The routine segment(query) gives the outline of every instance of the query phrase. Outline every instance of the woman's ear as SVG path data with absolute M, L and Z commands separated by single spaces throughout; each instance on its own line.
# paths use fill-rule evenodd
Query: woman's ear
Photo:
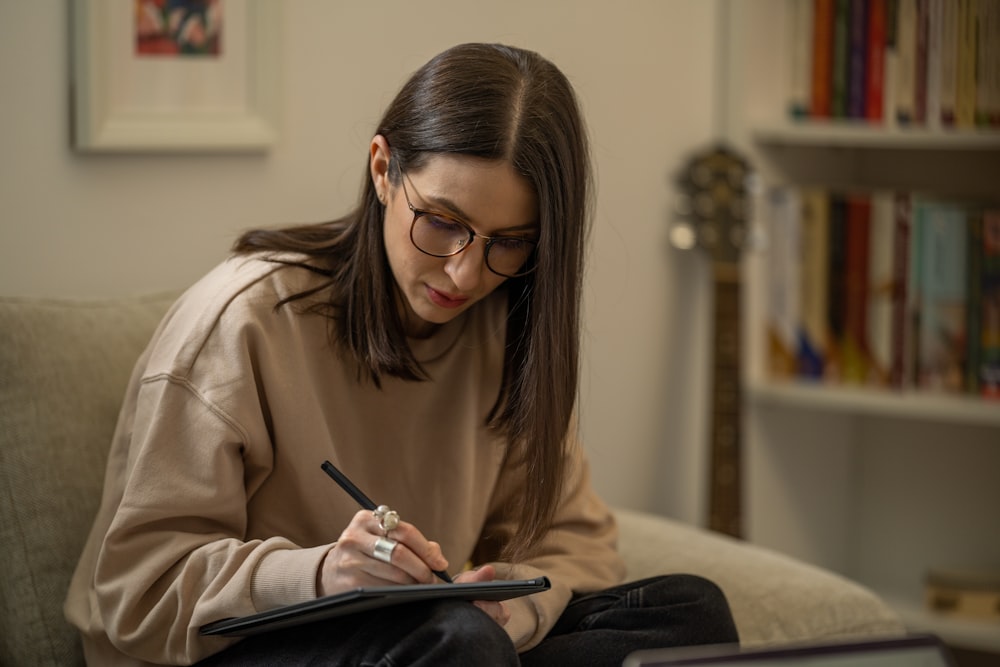
M 370 169 L 372 181 L 378 198 L 384 204 L 390 196 L 389 167 L 391 154 L 387 140 L 381 135 L 375 135 L 370 144 Z

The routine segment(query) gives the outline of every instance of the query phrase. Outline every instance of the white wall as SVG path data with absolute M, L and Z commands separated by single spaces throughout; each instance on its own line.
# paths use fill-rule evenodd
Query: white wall
M 558 63 L 577 87 L 591 128 L 599 192 L 586 296 L 586 354 L 581 414 L 597 486 L 611 502 L 696 520 L 701 514 L 696 479 L 700 479 L 702 428 L 705 276 L 698 260 L 670 251 L 666 238 L 673 194 L 670 178 L 689 152 L 711 138 L 718 0 L 631 0 L 627 3 L 575 0 L 468 2 L 462 0 L 349 2 L 302 0 L 284 3 L 280 142 L 267 154 L 234 156 L 150 155 L 82 155 L 70 150 L 68 127 L 68 3 L 62 0 L 0 1 L 0 294 L 84 297 L 116 295 L 185 287 L 223 257 L 236 232 L 247 227 L 333 218 L 346 210 L 358 190 L 367 146 L 377 116 L 408 74 L 442 48 L 461 41 L 502 41 L 537 50 Z

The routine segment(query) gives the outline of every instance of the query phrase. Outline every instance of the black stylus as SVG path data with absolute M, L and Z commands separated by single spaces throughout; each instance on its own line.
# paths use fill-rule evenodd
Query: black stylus
M 324 461 L 321 466 L 323 470 L 349 494 L 354 498 L 363 509 L 374 511 L 378 506 L 365 494 L 348 478 L 329 461 Z M 448 583 L 454 583 L 448 572 L 432 570 L 433 574 L 442 580 Z

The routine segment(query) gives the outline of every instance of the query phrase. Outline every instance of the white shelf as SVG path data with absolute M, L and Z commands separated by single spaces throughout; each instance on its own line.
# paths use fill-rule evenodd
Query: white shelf
M 756 128 L 752 133 L 753 140 L 763 145 L 782 145 L 786 146 L 860 148 L 869 149 L 900 149 L 989 151 L 1000 150 L 1000 130 L 953 130 L 897 127 L 889 127 L 854 121 L 803 121 L 784 123 Z
M 909 631 L 930 633 L 938 636 L 947 644 L 964 648 L 988 652 L 1000 653 L 1000 621 L 993 621 L 963 618 L 943 615 L 929 611 L 916 602 L 884 594 L 883 598 L 898 614 Z
M 996 427 L 1000 427 L 1000 402 L 973 397 L 953 396 L 914 391 L 896 392 L 789 381 L 791 382 L 767 382 L 752 384 L 748 389 L 749 399 L 759 405 L 784 408 L 809 409 L 849 414 L 936 421 Z

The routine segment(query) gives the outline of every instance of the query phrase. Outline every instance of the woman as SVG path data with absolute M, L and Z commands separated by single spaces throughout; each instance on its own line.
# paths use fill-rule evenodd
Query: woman
M 591 188 L 586 136 L 573 92 L 563 73 L 533 52 L 497 45 L 467 44 L 443 52 L 414 74 L 391 104 L 371 141 L 360 206 L 334 223 L 247 232 L 236 244 L 234 255 L 188 291 L 169 312 L 135 369 L 109 459 L 105 497 L 70 591 L 66 614 L 82 633 L 91 664 L 377 664 L 618 664 L 632 649 L 737 640 L 726 602 L 715 586 L 695 577 L 674 576 L 614 588 L 623 578 L 612 515 L 590 488 L 586 463 L 575 430 L 581 277 Z M 432 583 L 442 569 L 456 573 L 456 582 L 550 577 L 551 591 L 504 602 L 440 602 L 378 610 L 243 639 L 203 637 L 200 626 L 366 585 Z M 328 458 L 370 496 L 398 511 L 403 520 L 393 527 L 358 506 L 319 469 Z

